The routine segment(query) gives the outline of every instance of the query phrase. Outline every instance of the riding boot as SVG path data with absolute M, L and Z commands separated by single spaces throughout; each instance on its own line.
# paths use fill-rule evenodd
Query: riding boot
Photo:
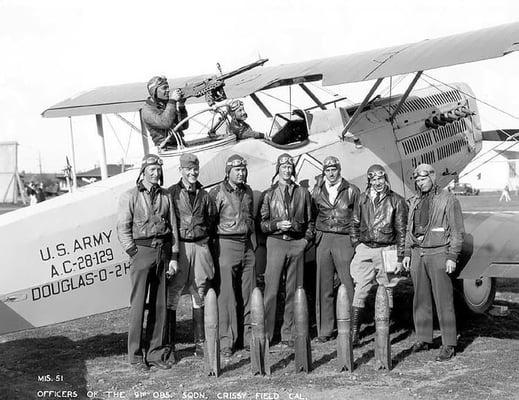
M 204 352 L 203 350 L 205 338 L 204 325 L 204 308 L 202 307 L 200 308 L 193 308 L 193 326 L 195 349 L 195 355 L 199 357 L 204 357 Z
M 352 345 L 355 345 L 354 346 L 359 344 L 359 336 L 363 307 L 357 307 L 353 306 L 352 309 Z

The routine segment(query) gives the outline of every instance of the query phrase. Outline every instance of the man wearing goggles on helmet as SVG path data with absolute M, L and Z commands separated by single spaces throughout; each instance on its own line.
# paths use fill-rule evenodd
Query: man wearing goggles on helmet
M 294 298 L 297 287 L 302 287 L 303 283 L 304 263 L 304 252 L 313 239 L 313 225 L 311 199 L 309 192 L 304 188 L 296 184 L 293 180 L 295 174 L 294 167 L 294 162 L 290 155 L 285 153 L 278 157 L 274 178 L 279 175 L 279 180 L 264 192 L 262 202 L 260 206 L 261 222 L 261 230 L 268 235 L 266 246 L 267 250 L 267 259 L 265 273 L 265 292 L 264 296 L 265 312 L 265 329 L 268 340 L 272 341 L 274 334 L 278 291 L 281 277 L 286 269 L 285 309 L 283 323 L 281 330 L 281 339 L 284 344 L 292 347 L 294 343 Z
M 220 288 L 218 296 L 220 341 L 223 355 L 230 356 L 236 348 L 242 344 L 247 345 L 249 341 L 250 321 L 250 306 L 249 302 L 253 287 L 255 256 L 251 236 L 254 231 L 253 202 L 253 191 L 246 183 L 247 177 L 247 162 L 242 156 L 235 154 L 228 158 L 225 169 L 225 179 L 208 193 L 215 203 L 217 213 L 216 224 L 218 262 L 220 275 Z
M 393 306 L 392 295 L 392 288 L 396 283 L 390 279 L 392 273 L 402 272 L 408 208 L 404 199 L 391 190 L 386 171 L 381 165 L 375 164 L 367 169 L 367 189 L 360 196 L 353 210 L 351 229 L 351 237 L 352 243 L 355 248 L 355 255 L 351 263 L 351 274 L 355 283 L 355 289 L 352 306 L 352 340 L 354 344 L 358 344 L 362 314 L 368 294 L 373 285 L 375 279 L 379 285 L 384 285 L 387 289 L 390 310 Z M 383 261 L 384 252 L 394 251 L 396 246 L 397 258 L 394 271 L 386 271 Z
M 182 120 L 188 116 L 185 105 L 185 100 L 180 89 L 170 92 L 168 81 L 164 76 L 155 76 L 149 80 L 147 87 L 149 96 L 144 105 L 142 111 L 142 117 L 146 127 L 155 145 L 159 147 L 178 147 L 176 135 L 171 135 L 168 140 L 164 142 L 174 127 Z M 183 140 L 184 135 L 182 130 L 178 130 L 178 137 Z M 189 122 L 182 124 L 182 129 L 188 129 Z
M 151 365 L 165 370 L 171 367 L 168 361 L 170 350 L 163 341 L 163 334 L 166 323 L 166 267 L 169 272 L 176 270 L 179 247 L 177 220 L 169 193 L 161 187 L 163 180 L 162 161 L 157 155 L 148 155 L 143 159 L 136 186 L 124 194 L 120 200 L 117 228 L 118 238 L 123 248 L 131 258 L 130 276 L 132 288 L 131 292 L 128 341 L 128 361 L 138 370 L 145 370 Z M 150 298 L 147 328 L 150 339 L 147 352 L 141 343 L 144 337 L 143 326 L 144 310 L 148 293 Z
M 325 342 L 331 339 L 335 321 L 334 304 L 334 274 L 336 270 L 341 282 L 345 285 L 351 302 L 353 295 L 353 283 L 350 273 L 350 264 L 354 251 L 352 247 L 349 234 L 353 207 L 360 193 L 359 189 L 341 176 L 341 166 L 338 158 L 331 156 L 324 158 L 322 174 L 324 178 L 319 180 L 313 190 L 312 195 L 314 209 L 316 233 L 316 256 L 317 268 L 316 291 L 316 317 L 318 337 L 317 342 Z
M 450 275 L 455 270 L 457 260 L 461 252 L 463 242 L 464 226 L 460 204 L 454 195 L 440 189 L 436 184 L 436 176 L 433 167 L 427 164 L 419 164 L 413 174 L 417 194 L 410 199 L 410 206 L 403 263 L 405 269 L 410 270 L 414 287 L 413 316 L 417 340 L 412 349 L 413 352 L 428 350 L 433 341 L 433 298 L 437 310 L 442 339 L 442 345 L 436 361 L 446 361 L 454 356 L 457 339 L 456 321 L 453 298 L 453 287 Z
M 250 138 L 260 139 L 264 138 L 264 134 L 259 132 L 254 131 L 247 122 L 244 122 L 248 116 L 244 108 L 243 102 L 239 100 L 233 100 L 229 105 L 231 120 L 227 126 L 227 130 L 228 134 L 234 134 L 238 140 Z

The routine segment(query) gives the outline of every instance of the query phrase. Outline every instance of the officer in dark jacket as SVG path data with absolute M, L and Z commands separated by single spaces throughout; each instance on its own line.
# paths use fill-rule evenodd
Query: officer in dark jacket
M 131 291 L 128 342 L 128 361 L 137 369 L 147 369 L 149 365 L 164 369 L 171 368 L 168 362 L 169 350 L 163 334 L 166 323 L 166 268 L 171 272 L 176 269 L 179 248 L 177 222 L 170 195 L 166 190 L 160 187 L 163 181 L 162 170 L 162 159 L 151 154 L 144 157 L 136 186 L 125 193 L 120 200 L 117 228 L 118 238 L 123 248 L 131 258 L 130 278 L 132 287 Z M 147 329 L 151 337 L 147 351 L 143 346 L 143 319 L 145 305 L 149 294 L 149 308 Z
M 268 235 L 266 247 L 267 251 L 267 260 L 265 274 L 265 291 L 264 295 L 265 313 L 265 329 L 268 339 L 272 341 L 274 333 L 278 290 L 282 274 L 286 269 L 286 290 L 284 319 L 281 331 L 281 338 L 284 345 L 293 346 L 294 342 L 293 334 L 294 322 L 294 299 L 296 288 L 303 286 L 304 260 L 304 252 L 313 239 L 313 227 L 311 198 L 308 191 L 294 182 L 294 163 L 292 157 L 285 153 L 278 157 L 275 177 L 279 175 L 279 181 L 273 184 L 271 188 L 264 192 L 263 200 L 260 206 L 261 222 L 261 230 Z
M 170 93 L 168 81 L 164 76 L 155 76 L 148 81 L 147 88 L 150 96 L 146 101 L 142 110 L 142 117 L 146 127 L 155 145 L 161 148 L 176 147 L 179 145 L 177 138 L 180 139 L 180 144 L 184 144 L 183 139 L 184 135 L 182 130 L 188 128 L 189 122 L 184 123 L 177 133 L 172 135 L 168 138 L 173 128 L 182 120 L 188 116 L 185 106 L 185 102 L 180 88 Z
M 326 342 L 331 338 L 335 320 L 334 309 L 334 292 L 333 287 L 335 270 L 346 288 L 351 301 L 353 297 L 353 283 L 350 273 L 350 263 L 353 257 L 354 251 L 351 244 L 350 237 L 351 213 L 360 193 L 358 188 L 341 177 L 341 168 L 339 160 L 335 157 L 329 156 L 323 161 L 323 171 L 324 179 L 319 180 L 314 189 L 312 195 L 315 216 L 316 240 L 317 280 L 316 285 L 316 314 L 318 337 L 317 342 Z
M 240 337 L 244 344 L 248 344 L 250 329 L 250 306 L 249 302 L 253 286 L 255 257 L 251 236 L 254 231 L 253 202 L 253 191 L 246 183 L 247 175 L 247 161 L 239 155 L 235 154 L 229 157 L 226 163 L 224 181 L 211 190 L 209 194 L 215 203 L 217 214 L 216 226 L 218 262 L 220 275 L 220 288 L 218 297 L 220 341 L 223 356 L 231 356 Z
M 464 226 L 460 203 L 453 194 L 443 191 L 437 186 L 434 168 L 428 164 L 419 164 L 414 172 L 415 185 L 418 193 L 410 199 L 410 207 L 405 246 L 404 268 L 410 269 L 414 287 L 413 313 L 416 335 L 418 340 L 411 349 L 416 352 L 428 349 L 433 339 L 433 299 L 436 306 L 442 338 L 442 345 L 436 361 L 445 361 L 454 356 L 457 339 L 456 321 L 453 298 L 453 287 L 450 275 L 456 268 L 456 263 L 461 252 L 463 242 Z
M 179 228 L 179 256 L 178 269 L 168 283 L 168 296 L 167 307 L 170 321 L 176 321 L 176 311 L 179 299 L 184 291 L 191 294 L 193 305 L 193 325 L 196 355 L 203 356 L 204 328 L 204 297 L 214 276 L 214 265 L 208 242 L 209 242 L 210 230 L 215 221 L 215 210 L 214 203 L 198 181 L 199 171 L 199 160 L 194 154 L 184 153 L 180 158 L 180 170 L 182 177 L 180 181 L 169 188 L 172 197 Z M 174 345 L 174 323 L 171 323 L 169 331 L 170 343 Z
M 352 339 L 354 343 L 358 343 L 361 316 L 366 299 L 375 279 L 380 284 L 384 285 L 388 291 L 389 305 L 392 309 L 392 288 L 396 283 L 391 281 L 388 277 L 388 272 L 398 273 L 402 270 L 407 218 L 407 206 L 405 200 L 390 189 L 389 181 L 385 170 L 382 166 L 374 164 L 367 171 L 368 185 L 366 191 L 360 195 L 359 201 L 355 205 L 351 227 L 351 237 L 352 243 L 355 248 L 355 255 L 351 263 L 351 274 L 355 283 L 355 291 L 352 306 Z M 384 264 L 384 253 L 388 255 L 392 252 L 396 253 L 394 270 L 386 271 L 390 266 Z M 387 261 L 392 257 L 386 256 Z

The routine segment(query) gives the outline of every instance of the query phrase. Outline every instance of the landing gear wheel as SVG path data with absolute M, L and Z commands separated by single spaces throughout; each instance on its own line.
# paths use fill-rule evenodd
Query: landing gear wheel
M 496 282 L 495 278 L 484 277 L 479 279 L 464 279 L 462 284 L 464 301 L 469 309 L 474 312 L 480 314 L 484 313 L 490 306 L 493 302 L 496 290 Z

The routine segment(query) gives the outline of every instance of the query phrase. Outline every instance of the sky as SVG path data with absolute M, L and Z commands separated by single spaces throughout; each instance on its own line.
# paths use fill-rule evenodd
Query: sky
M 15 141 L 19 143 L 19 171 L 36 172 L 60 172 L 65 165 L 65 156 L 71 156 L 70 126 L 67 118 L 42 118 L 41 113 L 47 108 L 77 93 L 100 86 L 133 82 L 145 82 L 153 75 L 162 74 L 171 77 L 216 73 L 215 65 L 218 61 L 227 70 L 249 63 L 261 56 L 269 58 L 268 66 L 356 52 L 439 37 L 516 21 L 519 17 L 519 2 L 515 0 L 489 1 L 440 0 L 425 2 L 402 0 L 385 1 L 315 0 L 284 1 L 280 0 L 250 1 L 241 0 L 145 1 L 94 0 L 84 1 L 50 0 L 0 0 L 0 142 Z M 477 97 L 510 115 L 479 105 L 483 129 L 518 128 L 519 54 L 513 53 L 503 58 L 426 72 L 432 77 L 447 82 L 465 81 L 471 86 Z M 139 136 L 113 117 L 105 125 L 107 162 L 137 161 L 143 153 Z M 94 116 L 72 118 L 77 169 L 84 172 L 98 164 L 98 148 Z M 363 84 L 330 89 L 360 103 L 369 87 Z M 249 107 L 250 123 L 256 123 L 255 110 Z M 399 86 L 395 91 L 403 92 L 406 86 Z

